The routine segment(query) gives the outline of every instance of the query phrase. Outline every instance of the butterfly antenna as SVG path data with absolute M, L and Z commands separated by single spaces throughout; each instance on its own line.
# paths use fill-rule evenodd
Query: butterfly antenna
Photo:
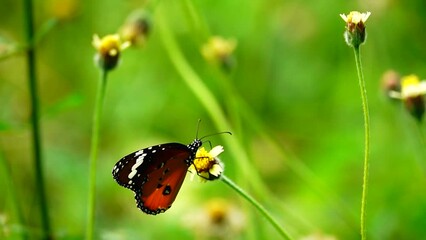
M 216 135 L 223 134 L 227 134 L 231 135 L 233 134 L 229 131 L 224 131 L 222 132 L 214 133 L 206 135 L 200 138 L 200 140 L 204 139 L 204 138 Z
M 201 121 L 201 119 L 198 119 L 197 127 L 196 134 L 196 138 L 194 139 L 198 139 L 198 135 Z

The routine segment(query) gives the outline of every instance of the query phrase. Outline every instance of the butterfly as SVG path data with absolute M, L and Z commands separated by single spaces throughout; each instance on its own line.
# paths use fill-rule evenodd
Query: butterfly
M 119 160 L 113 168 L 112 173 L 113 177 L 118 184 L 135 192 L 137 207 L 146 213 L 155 215 L 166 211 L 173 203 L 181 187 L 186 175 L 187 170 L 192 163 L 196 155 L 197 150 L 201 147 L 202 143 L 201 139 L 196 139 L 188 145 L 177 143 L 166 143 L 142 149 L 127 155 Z

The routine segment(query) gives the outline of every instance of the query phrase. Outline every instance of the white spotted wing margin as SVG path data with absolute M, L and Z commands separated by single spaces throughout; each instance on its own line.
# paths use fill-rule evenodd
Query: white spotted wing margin
M 181 151 L 187 149 L 187 146 L 179 143 L 167 143 L 164 144 L 153 146 L 139 150 L 129 154 L 122 158 L 117 162 L 113 168 L 112 173 L 113 177 L 118 184 L 126 188 L 128 188 L 134 191 L 139 190 L 142 185 L 148 180 L 149 174 L 152 170 L 158 167 L 154 165 L 157 161 L 161 166 L 161 162 L 160 160 L 165 158 L 162 156 L 173 156 L 175 149 L 179 149 Z
M 196 140 L 187 146 L 179 143 L 168 143 L 154 146 L 134 152 L 120 159 L 115 165 L 112 171 L 113 177 L 118 184 L 135 192 L 135 197 L 138 207 L 144 212 L 150 214 L 156 214 L 163 212 L 171 206 L 181 186 L 186 174 L 188 167 L 191 165 L 198 147 L 202 144 L 200 140 Z

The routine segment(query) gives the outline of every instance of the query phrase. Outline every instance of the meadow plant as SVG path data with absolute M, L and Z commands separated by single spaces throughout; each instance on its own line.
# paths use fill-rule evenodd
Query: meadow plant
M 41 132 L 41 128 L 39 118 L 39 100 L 37 84 L 36 63 L 36 52 L 34 44 L 35 33 L 33 11 L 33 4 L 31 0 L 25 0 L 23 5 L 24 9 L 26 41 L 27 43 L 26 55 L 28 74 L 28 80 L 30 92 L 31 119 L 33 151 L 34 157 L 34 165 L 36 190 L 40 213 L 42 228 L 42 232 L 41 237 L 47 239 L 52 237 L 51 226 L 49 218 L 48 206 L 44 180 Z
M 90 163 L 89 186 L 87 214 L 87 226 L 86 239 L 94 239 L 95 210 L 96 204 L 96 171 L 98 155 L 99 135 L 102 113 L 102 109 L 106 88 L 108 72 L 116 68 L 120 59 L 121 52 L 129 46 L 129 42 L 122 42 L 119 35 L 115 34 L 116 35 L 108 35 L 102 38 L 95 35 L 93 39 L 93 45 L 97 51 L 95 58 L 95 63 L 99 68 L 100 72 L 100 76 L 94 109 L 94 113 L 92 123 L 92 132 L 90 156 Z
M 365 23 L 371 14 L 370 12 L 362 13 L 355 11 L 351 11 L 348 15 L 342 14 L 340 15 L 346 23 L 346 29 L 344 36 L 346 43 L 353 48 L 355 57 L 356 67 L 358 75 L 359 84 L 361 95 L 364 120 L 364 137 L 365 135 L 364 144 L 364 160 L 363 183 L 361 205 L 361 238 L 366 240 L 366 211 L 368 187 L 369 164 L 370 132 L 370 120 L 367 94 L 361 61 L 360 46 L 365 42 L 367 35 L 365 29 Z

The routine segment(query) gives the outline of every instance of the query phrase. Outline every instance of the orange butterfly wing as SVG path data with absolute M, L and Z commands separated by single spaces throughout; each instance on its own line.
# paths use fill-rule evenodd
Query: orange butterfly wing
M 199 141 L 195 142 L 188 146 L 178 143 L 170 143 L 154 146 L 137 151 L 122 158 L 114 167 L 112 173 L 115 180 L 121 185 L 134 191 L 137 205 L 143 212 L 150 214 L 157 214 L 166 211 L 173 203 L 178 193 L 185 178 L 187 170 L 193 160 L 196 151 L 201 144 Z

